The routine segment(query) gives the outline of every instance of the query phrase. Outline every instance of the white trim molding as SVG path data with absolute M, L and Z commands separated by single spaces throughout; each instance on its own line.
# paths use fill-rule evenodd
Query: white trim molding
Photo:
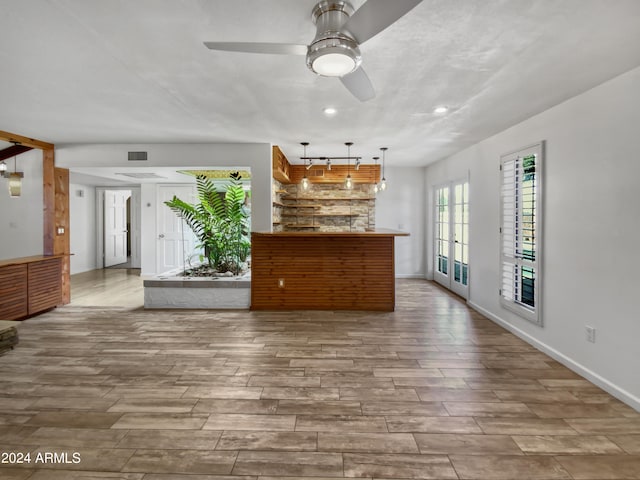
M 579 374 L 619 400 L 627 404 L 636 410 L 640 412 L 640 399 L 631 393 L 612 383 L 576 361 L 514 326 L 505 320 L 495 315 L 472 301 L 468 301 L 466 305 L 504 328 L 534 347 L 551 357 L 571 370 Z

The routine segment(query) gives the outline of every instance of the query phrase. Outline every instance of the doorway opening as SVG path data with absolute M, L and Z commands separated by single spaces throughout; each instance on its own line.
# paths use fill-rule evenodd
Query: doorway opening
M 117 268 L 140 269 L 140 187 L 132 187 L 127 189 L 117 188 L 97 188 L 98 203 L 97 201 L 98 219 L 97 225 L 98 255 L 97 264 L 99 268 Z

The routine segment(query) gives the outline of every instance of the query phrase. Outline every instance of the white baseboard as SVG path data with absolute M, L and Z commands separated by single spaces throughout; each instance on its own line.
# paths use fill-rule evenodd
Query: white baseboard
M 400 279 L 425 279 L 425 275 L 423 274 L 397 274 L 396 273 L 395 278 Z
M 621 388 L 553 348 L 514 326 L 508 322 L 476 304 L 468 300 L 467 305 L 509 331 L 526 342 L 545 353 L 557 361 L 573 371 L 584 377 L 610 394 L 640 412 L 640 398 Z

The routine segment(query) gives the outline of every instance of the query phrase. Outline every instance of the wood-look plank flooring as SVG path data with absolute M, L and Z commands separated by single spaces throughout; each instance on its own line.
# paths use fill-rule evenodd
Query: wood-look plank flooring
M 105 286 L 76 285 L 73 303 L 22 323 L 19 347 L 0 358 L 0 452 L 31 453 L 31 464 L 0 463 L 0 478 L 14 480 L 124 479 L 129 480 L 259 480 L 360 478 L 377 479 L 640 479 L 640 414 L 472 310 L 459 299 L 426 280 L 400 280 L 397 285 L 397 308 L 395 313 L 343 312 L 146 311 L 138 307 L 94 306 L 120 296 Z M 67 454 L 67 463 L 34 461 L 47 453 Z M 80 294 L 93 288 L 97 295 Z
M 71 275 L 71 305 L 78 306 L 109 306 L 135 308 L 144 306 L 144 299 L 143 280 L 140 276 L 140 269 L 106 268 Z

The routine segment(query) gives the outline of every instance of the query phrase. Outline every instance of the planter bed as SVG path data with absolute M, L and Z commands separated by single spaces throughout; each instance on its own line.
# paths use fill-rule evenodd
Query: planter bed
M 191 277 L 177 276 L 171 271 L 149 279 L 144 280 L 144 308 L 153 308 L 198 309 L 248 309 L 250 305 L 250 295 L 251 277 L 249 271 L 238 277 Z M 180 273 L 181 269 L 175 273 Z

